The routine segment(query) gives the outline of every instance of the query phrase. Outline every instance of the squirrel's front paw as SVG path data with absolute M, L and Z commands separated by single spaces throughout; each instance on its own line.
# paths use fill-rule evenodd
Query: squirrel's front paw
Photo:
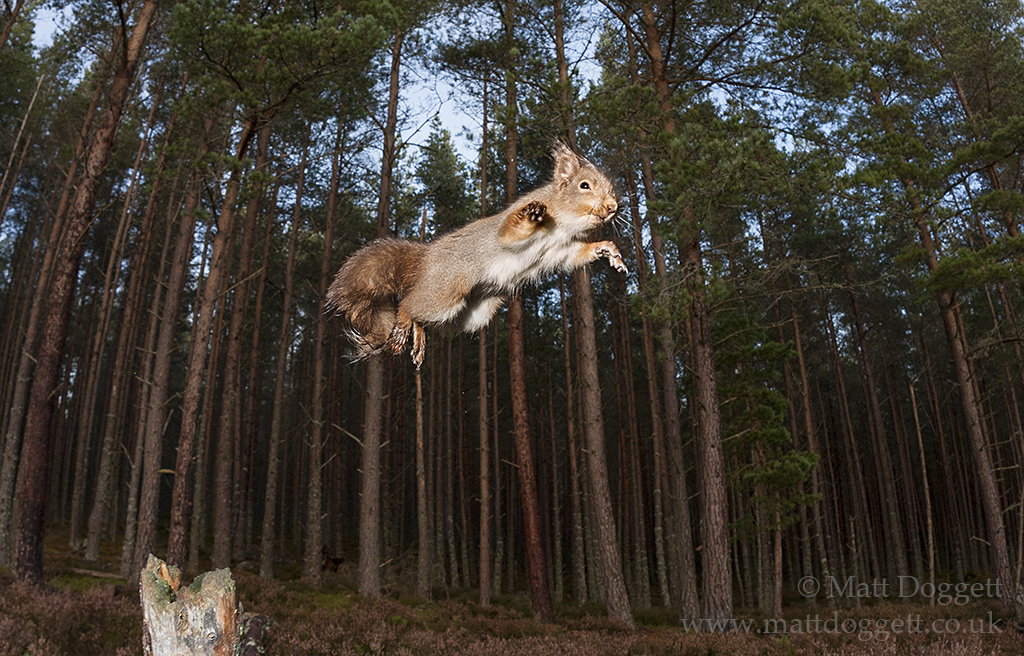
M 619 250 L 612 242 L 602 242 L 595 250 L 596 256 L 606 258 L 612 267 L 621 273 L 628 274 L 628 269 L 624 263 L 623 259 Z
M 546 213 L 547 209 L 546 205 L 539 201 L 532 201 L 522 208 L 520 212 L 524 217 L 533 222 L 538 222 L 542 221 Z

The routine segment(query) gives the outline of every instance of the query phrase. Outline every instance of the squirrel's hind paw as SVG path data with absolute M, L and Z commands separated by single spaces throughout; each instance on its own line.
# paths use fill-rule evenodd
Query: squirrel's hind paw
M 395 325 L 387 340 L 382 348 L 391 352 L 396 355 L 400 354 L 404 349 L 408 341 L 410 330 L 408 326 L 404 326 L 400 323 Z
M 421 367 L 425 354 L 425 332 L 422 326 L 418 323 L 413 323 L 412 328 L 412 345 L 411 354 L 412 360 L 417 370 Z

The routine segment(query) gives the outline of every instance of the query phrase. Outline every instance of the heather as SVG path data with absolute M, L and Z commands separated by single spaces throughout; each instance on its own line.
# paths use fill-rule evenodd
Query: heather
M 965 656 L 1017 653 L 1024 649 L 1022 636 L 1006 623 L 1006 612 L 992 600 L 975 600 L 963 605 L 936 606 L 880 603 L 833 611 L 821 604 L 811 608 L 797 597 L 788 597 L 782 618 L 767 618 L 750 609 L 737 608 L 737 619 L 751 622 L 728 634 L 687 631 L 679 627 L 674 609 L 635 609 L 638 628 L 634 631 L 607 617 L 601 604 L 556 604 L 556 622 L 544 624 L 531 618 L 525 593 L 498 597 L 487 609 L 475 604 L 475 591 L 434 589 L 434 601 L 422 601 L 406 590 L 408 579 L 397 575 L 384 576 L 390 595 L 376 599 L 361 598 L 355 590 L 355 566 L 345 565 L 336 573 L 325 573 L 324 585 L 317 591 L 301 581 L 286 563 L 281 571 L 292 580 L 263 580 L 239 566 L 232 569 L 245 612 L 269 615 L 275 624 L 264 642 L 267 654 L 424 656 L 438 654 L 476 656 L 711 656 L 717 654 L 758 654 L 780 656 L 795 654 L 931 654 Z M 141 612 L 136 592 L 110 579 L 84 575 L 86 563 L 74 557 L 47 557 L 46 587 L 34 588 L 18 582 L 9 572 L 0 569 L 0 656 L 82 654 L 93 656 L 141 653 Z M 776 632 L 766 635 L 765 620 L 784 620 L 788 634 L 782 634 L 782 623 L 769 622 Z M 916 618 L 921 631 L 907 633 L 907 617 Z M 960 629 L 955 634 L 941 635 L 931 630 L 932 626 Z

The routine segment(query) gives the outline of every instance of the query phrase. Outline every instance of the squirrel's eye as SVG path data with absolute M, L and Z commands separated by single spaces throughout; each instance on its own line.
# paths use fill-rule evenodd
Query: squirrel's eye
M 583 189 L 590 189 L 590 186 L 588 182 L 585 181 L 580 183 L 580 188 Z

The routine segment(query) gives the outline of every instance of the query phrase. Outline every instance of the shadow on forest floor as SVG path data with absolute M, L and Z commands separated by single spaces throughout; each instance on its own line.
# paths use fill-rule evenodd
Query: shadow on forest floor
M 491 607 L 482 608 L 473 602 L 476 592 L 464 590 L 430 602 L 399 594 L 396 582 L 391 597 L 375 600 L 363 599 L 354 591 L 354 564 L 343 564 L 338 572 L 324 572 L 324 585 L 317 591 L 298 580 L 266 582 L 239 565 L 233 568 L 239 598 L 246 611 L 270 616 L 274 624 L 266 640 L 267 654 L 353 655 L 582 656 L 757 654 L 932 654 L 966 656 L 1024 652 L 1024 638 L 1006 624 L 1003 608 L 990 600 L 973 600 L 965 605 L 880 604 L 835 612 L 821 606 L 810 608 L 801 601 L 787 605 L 782 618 L 768 618 L 743 608 L 737 611 L 736 630 L 726 635 L 683 630 L 670 609 L 636 609 L 637 631 L 630 630 L 604 617 L 601 605 L 558 604 L 556 624 L 543 624 L 530 619 L 525 596 L 499 597 Z M 83 572 L 91 566 L 67 552 L 48 548 L 46 559 L 46 590 L 34 590 L 18 584 L 10 573 L 0 568 L 0 656 L 19 654 L 103 656 L 141 654 L 141 611 L 137 592 L 110 578 L 111 566 L 94 577 Z M 291 569 L 283 563 L 280 574 L 287 576 Z

